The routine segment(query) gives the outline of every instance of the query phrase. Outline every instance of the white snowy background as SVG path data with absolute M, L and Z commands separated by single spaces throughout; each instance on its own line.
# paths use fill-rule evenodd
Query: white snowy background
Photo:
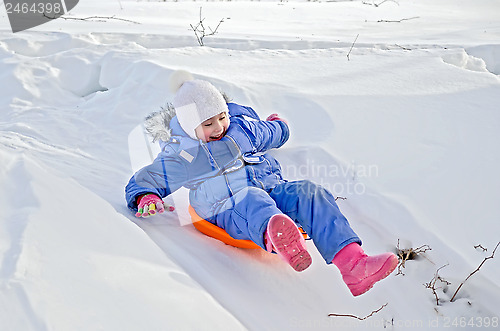
M 3 5 L 0 12 L 0 330 L 350 330 L 387 329 L 458 330 L 497 329 L 500 312 L 500 251 L 464 284 L 453 303 L 449 301 L 461 282 L 489 256 L 500 239 L 500 175 L 500 2 L 496 0 L 434 0 L 286 2 L 267 1 L 195 2 L 118 1 L 82 0 L 66 17 L 13 35 Z M 274 152 L 289 179 L 311 179 L 331 189 L 335 195 L 348 198 L 337 202 L 361 238 L 369 255 L 400 248 L 432 247 L 420 259 L 407 262 L 402 275 L 392 275 L 358 298 L 351 297 L 335 266 L 326 265 L 310 241 L 314 265 L 298 274 L 272 254 L 230 247 L 197 232 L 187 220 L 181 194 L 176 212 L 138 221 L 125 206 L 124 187 L 134 170 L 132 161 L 142 155 L 134 131 L 148 113 L 157 110 L 172 97 L 166 86 L 170 74 L 177 69 L 189 70 L 197 77 L 209 80 L 239 103 L 251 106 L 263 117 L 276 112 L 289 121 L 293 135 L 288 144 Z M 188 25 L 197 23 L 201 6 L 205 26 L 214 28 L 223 18 L 217 34 L 206 38 L 202 48 Z M 440 276 L 452 284 L 436 283 L 439 306 L 431 290 L 422 285 L 432 280 L 438 268 Z M 366 320 L 327 316 L 331 313 L 365 316 L 387 303 L 386 307 Z

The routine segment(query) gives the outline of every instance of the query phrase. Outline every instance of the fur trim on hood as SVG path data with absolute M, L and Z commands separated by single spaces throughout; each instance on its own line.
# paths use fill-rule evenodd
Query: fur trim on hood
M 167 103 L 165 107 L 161 107 L 161 110 L 152 113 L 146 117 L 144 124 L 146 132 L 153 138 L 153 142 L 156 142 L 160 140 L 167 142 L 170 140 L 171 134 L 170 122 L 176 115 L 175 109 L 171 103 Z M 221 93 L 227 103 L 229 103 L 231 100 L 223 91 Z
M 169 102 L 165 107 L 162 107 L 160 111 L 154 112 L 147 116 L 144 123 L 146 131 L 153 139 L 153 142 L 157 142 L 158 140 L 169 141 L 171 134 L 171 130 L 169 125 L 171 120 L 176 114 L 175 109 Z

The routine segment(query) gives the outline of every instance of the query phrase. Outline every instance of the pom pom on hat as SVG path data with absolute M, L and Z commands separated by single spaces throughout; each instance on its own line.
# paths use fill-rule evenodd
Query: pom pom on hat
M 210 83 L 207 81 L 195 79 L 189 72 L 180 70 L 173 73 L 169 81 L 170 89 L 176 93 L 172 102 L 176 112 L 179 123 L 184 131 L 193 139 L 197 139 L 195 129 L 204 121 L 223 112 L 228 112 L 227 103 L 222 93 Z
M 183 84 L 188 81 L 194 80 L 194 79 L 193 75 L 189 72 L 184 70 L 178 70 L 173 72 L 169 80 L 169 89 L 172 93 L 176 93 Z

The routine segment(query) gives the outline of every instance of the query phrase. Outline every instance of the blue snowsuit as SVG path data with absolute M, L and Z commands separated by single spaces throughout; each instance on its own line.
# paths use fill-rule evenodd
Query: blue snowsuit
M 130 209 L 137 211 L 137 196 L 147 193 L 154 193 L 163 198 L 172 193 L 182 186 L 190 189 L 190 204 L 201 217 L 224 229 L 232 237 L 238 239 L 249 239 L 265 249 L 264 235 L 270 216 L 281 213 L 286 214 L 306 231 L 327 263 L 331 263 L 337 252 L 351 242 L 362 242 L 351 228 L 347 220 L 340 211 L 332 194 L 322 187 L 307 180 L 289 182 L 282 178 L 280 163 L 265 151 L 282 146 L 289 139 L 289 128 L 284 121 L 262 121 L 252 108 L 229 103 L 230 124 L 224 137 L 220 140 L 206 143 L 192 139 L 183 131 L 175 117 L 170 121 L 171 137 L 169 142 L 161 142 L 162 150 L 152 164 L 138 171 L 130 180 L 126 188 L 126 198 Z

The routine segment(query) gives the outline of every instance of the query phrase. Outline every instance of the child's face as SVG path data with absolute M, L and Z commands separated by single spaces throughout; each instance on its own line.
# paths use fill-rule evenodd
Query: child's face
M 196 136 L 204 142 L 207 142 L 219 140 L 224 136 L 229 125 L 229 120 L 228 116 L 226 112 L 221 113 L 203 122 L 195 129 Z

